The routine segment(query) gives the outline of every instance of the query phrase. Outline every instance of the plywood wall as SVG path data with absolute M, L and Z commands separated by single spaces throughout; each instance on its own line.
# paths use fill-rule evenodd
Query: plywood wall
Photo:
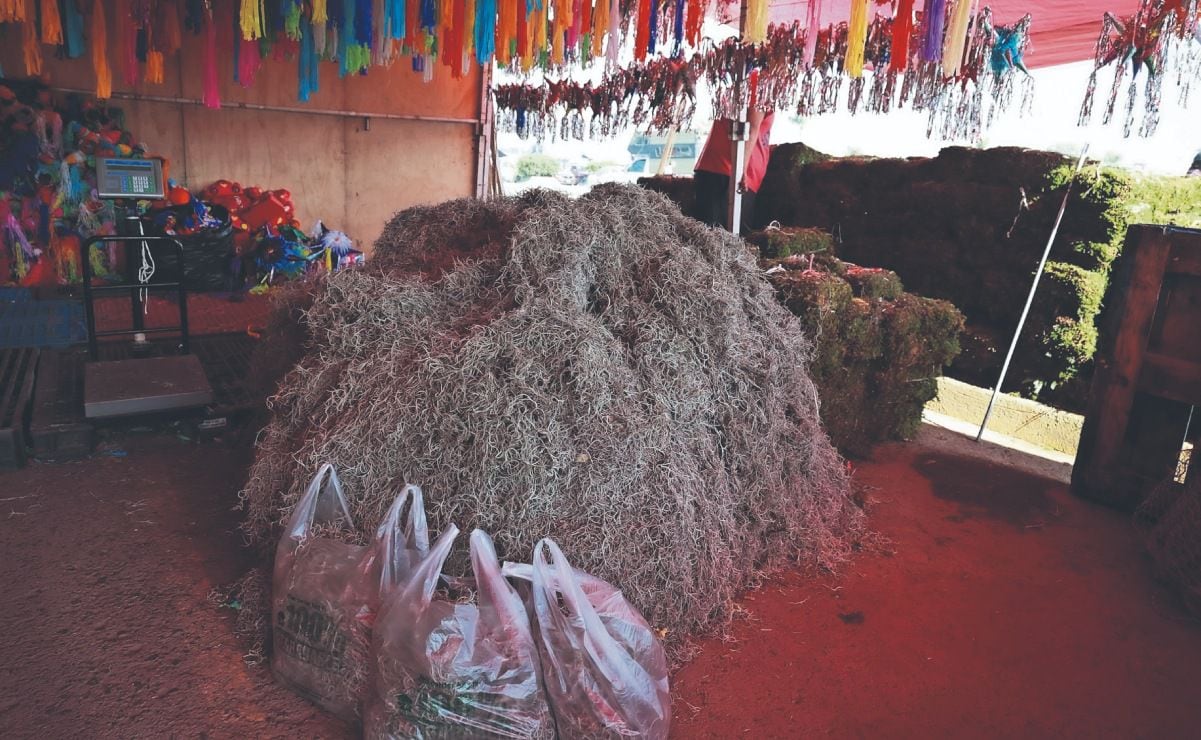
M 252 88 L 235 83 L 232 52 L 218 52 L 223 108 L 215 110 L 189 103 L 131 100 L 115 95 L 110 104 L 124 109 L 127 127 L 153 153 L 170 159 L 170 176 L 194 190 L 221 178 L 271 189 L 289 189 L 306 230 L 317 218 L 348 233 L 367 250 L 395 211 L 414 205 L 473 195 L 475 184 L 476 126 L 462 122 L 400 120 L 377 117 L 391 115 L 478 120 L 481 78 L 478 70 L 462 80 L 451 80 L 448 68 L 437 66 L 433 83 L 425 83 L 406 57 L 389 69 L 372 68 L 369 74 L 339 78 L 337 64 L 321 63 L 320 90 L 305 104 L 297 100 L 297 63 L 295 59 L 265 60 Z M 184 48 L 165 64 L 164 84 L 125 84 L 112 5 L 107 3 L 113 92 L 199 101 L 202 96 L 203 37 L 184 33 Z M 43 45 L 44 74 L 54 88 L 93 90 L 95 79 L 90 53 L 77 60 L 55 59 L 55 48 Z M 9 76 L 25 76 L 18 29 L 10 23 L 0 37 L 0 66 Z M 220 49 L 229 49 L 233 35 L 232 4 L 217 2 Z M 263 111 L 237 108 L 238 103 L 303 109 L 314 112 Z M 355 115 L 326 115 L 331 110 Z

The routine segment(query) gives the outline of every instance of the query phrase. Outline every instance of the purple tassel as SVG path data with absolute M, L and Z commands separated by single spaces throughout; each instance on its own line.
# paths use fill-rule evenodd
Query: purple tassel
M 923 16 L 924 33 L 921 58 L 925 62 L 938 63 L 941 59 L 942 48 L 946 17 L 947 0 L 925 0 Z

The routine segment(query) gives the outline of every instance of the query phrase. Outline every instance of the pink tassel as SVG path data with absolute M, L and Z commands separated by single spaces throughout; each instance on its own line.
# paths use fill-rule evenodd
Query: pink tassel
M 821 8 L 822 0 L 809 0 L 809 4 L 806 22 L 806 31 L 803 62 L 806 68 L 812 68 L 815 60 L 817 40 L 821 19 Z
M 204 88 L 203 101 L 205 106 L 212 109 L 216 109 L 221 107 L 218 77 L 216 28 L 215 19 L 210 16 L 207 20 L 206 38 L 203 65 Z
M 616 65 L 618 62 L 621 43 L 621 17 L 620 4 L 619 0 L 611 0 L 609 19 L 610 26 L 608 30 L 609 36 L 607 48 L 606 47 L 607 57 L 610 65 Z
M 237 79 L 240 85 L 246 88 L 252 87 L 262 63 L 259 42 L 240 39 L 239 42 L 241 46 L 238 57 L 238 75 Z

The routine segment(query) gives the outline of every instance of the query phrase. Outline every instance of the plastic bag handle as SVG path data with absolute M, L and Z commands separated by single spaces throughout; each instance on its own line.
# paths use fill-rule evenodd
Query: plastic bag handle
M 431 603 L 444 565 L 452 549 L 459 530 L 456 525 L 450 524 L 430 549 L 428 553 L 411 573 L 400 597 L 405 602 L 418 605 L 423 609 Z
M 614 673 L 601 653 L 623 650 L 612 637 L 580 587 L 568 560 L 554 541 L 544 537 L 535 547 L 532 566 L 534 579 L 535 606 L 540 618 L 551 615 L 559 621 L 564 619 L 553 597 L 556 593 L 560 595 L 568 609 L 583 622 L 584 628 L 583 646 L 602 675 L 620 692 L 625 682 L 622 676 Z M 554 569 L 554 583 L 550 582 L 547 577 L 550 568 Z M 554 558 L 553 567 L 546 559 L 547 549 Z
M 341 483 L 332 464 L 326 463 L 320 467 L 297 504 L 289 520 L 281 546 L 287 542 L 298 542 L 308 536 L 318 509 L 321 494 L 332 488 L 335 506 L 340 509 L 350 526 L 355 527 Z M 328 473 L 328 485 L 323 484 Z
M 408 563 L 408 550 L 415 550 L 423 560 L 429 551 L 428 530 L 421 489 L 414 485 L 407 485 L 396 498 L 376 532 L 376 539 L 383 560 L 380 577 L 381 590 L 389 589 L 396 585 L 401 575 L 398 566 L 402 559 L 411 567 L 416 563 Z M 403 528 L 399 519 L 406 503 L 410 504 Z
M 504 616 L 505 623 L 519 625 L 525 628 L 523 634 L 529 634 L 528 617 L 516 592 L 505 578 L 492 540 L 486 532 L 477 528 L 471 533 L 470 550 L 473 572 L 475 578 L 478 597 L 478 603 L 481 608 L 491 607 Z

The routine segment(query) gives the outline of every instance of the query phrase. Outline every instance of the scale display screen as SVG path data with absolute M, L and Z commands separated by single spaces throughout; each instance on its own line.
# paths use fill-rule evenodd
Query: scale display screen
M 98 194 L 100 198 L 109 199 L 125 198 L 149 200 L 162 199 L 165 195 L 161 161 L 154 159 L 97 158 L 97 174 Z

